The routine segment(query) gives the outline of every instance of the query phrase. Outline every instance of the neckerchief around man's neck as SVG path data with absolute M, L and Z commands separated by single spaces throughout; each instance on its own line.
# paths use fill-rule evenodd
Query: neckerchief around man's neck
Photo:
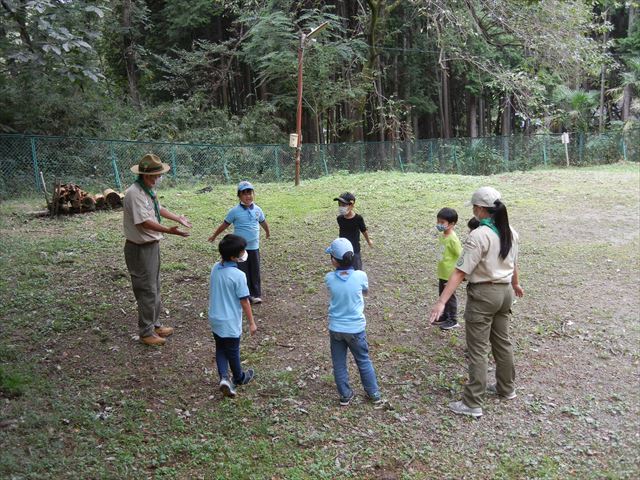
M 161 223 L 161 218 L 160 214 L 159 205 L 156 194 L 150 189 L 146 186 L 141 176 L 139 176 L 135 182 L 140 185 L 144 192 L 148 194 L 152 200 L 158 223 Z
M 492 218 L 486 218 L 479 221 L 479 225 L 484 225 L 492 229 L 496 234 L 496 235 L 500 236 L 499 232 Z

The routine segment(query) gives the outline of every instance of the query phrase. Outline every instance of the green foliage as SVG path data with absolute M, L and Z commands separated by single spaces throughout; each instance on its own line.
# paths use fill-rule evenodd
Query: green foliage
M 31 381 L 29 377 L 23 374 L 13 371 L 2 365 L 0 365 L 0 395 L 9 398 L 13 398 L 22 395 L 25 391 L 25 389 Z
M 557 87 L 553 94 L 554 101 L 559 108 L 555 116 L 556 120 L 560 125 L 569 129 L 584 132 L 589 130 L 592 120 L 595 107 L 598 105 L 598 91 L 586 91 L 579 89 L 572 89 L 562 85 Z

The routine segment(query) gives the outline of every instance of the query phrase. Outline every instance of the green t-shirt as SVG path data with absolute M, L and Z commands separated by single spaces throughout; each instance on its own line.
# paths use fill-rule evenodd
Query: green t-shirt
M 442 235 L 439 239 L 440 253 L 440 259 L 437 266 L 438 279 L 448 280 L 455 267 L 457 261 L 462 251 L 462 246 L 455 232 L 451 232 L 449 236 Z

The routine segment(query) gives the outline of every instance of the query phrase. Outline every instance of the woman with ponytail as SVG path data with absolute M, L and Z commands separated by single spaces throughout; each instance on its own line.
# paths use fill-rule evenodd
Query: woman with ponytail
M 500 193 L 492 187 L 483 187 L 474 192 L 468 205 L 473 205 L 473 213 L 480 226 L 471 232 L 464 244 L 463 251 L 445 288 L 431 311 L 430 318 L 431 324 L 440 317 L 449 298 L 464 279 L 468 279 L 467 300 L 464 317 L 469 363 L 469 379 L 464 389 L 462 400 L 448 404 L 455 413 L 477 417 L 482 416 L 482 404 L 485 391 L 510 400 L 516 398 L 514 365 L 512 346 L 509 334 L 509 318 L 514 295 L 521 297 L 525 294 L 518 282 L 517 260 L 518 254 L 518 234 L 510 227 L 506 205 L 502 202 Z M 487 386 L 487 361 L 490 350 L 496 362 L 496 384 Z

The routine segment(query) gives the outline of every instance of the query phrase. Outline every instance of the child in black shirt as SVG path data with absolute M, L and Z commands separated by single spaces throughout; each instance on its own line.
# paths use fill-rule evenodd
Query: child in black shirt
M 338 197 L 334 198 L 334 201 L 338 201 L 339 209 L 339 213 L 337 220 L 339 227 L 339 237 L 345 238 L 349 240 L 353 246 L 354 252 L 353 266 L 355 270 L 362 270 L 360 239 L 360 233 L 362 233 L 369 246 L 373 248 L 373 242 L 369 237 L 367 228 L 364 221 L 363 217 L 354 211 L 355 201 L 355 196 L 349 192 L 344 192 Z

